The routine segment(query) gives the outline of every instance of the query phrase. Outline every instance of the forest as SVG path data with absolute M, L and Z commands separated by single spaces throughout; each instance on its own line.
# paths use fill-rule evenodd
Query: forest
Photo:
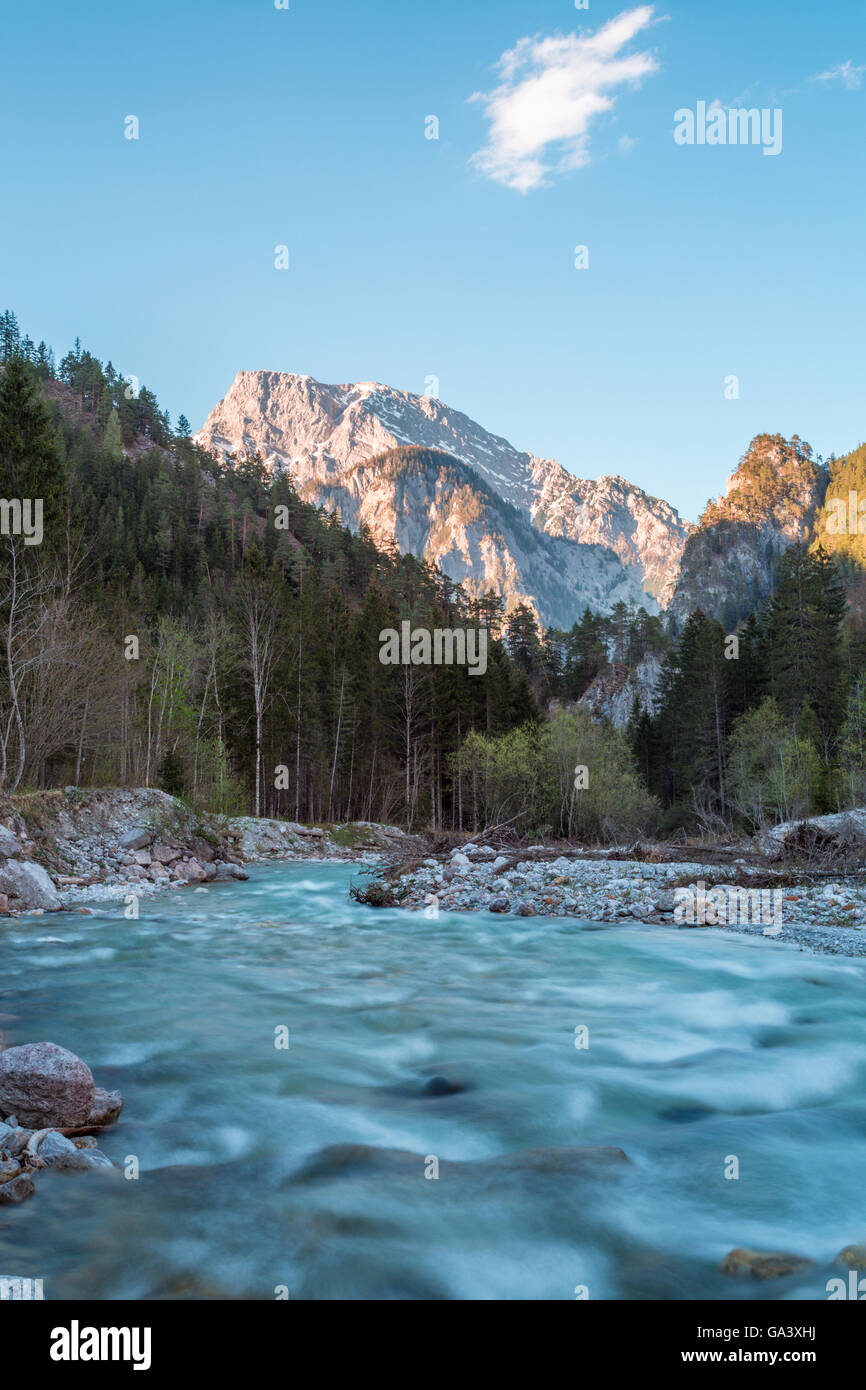
M 793 545 L 782 558 L 774 595 L 729 633 L 713 617 L 694 611 L 674 641 L 661 618 L 621 604 L 607 617 L 588 612 L 567 631 L 541 629 L 527 603 L 505 612 L 497 595 L 471 598 L 440 570 L 343 527 L 338 516 L 301 499 L 286 475 L 271 475 L 257 459 L 218 461 L 195 445 L 183 415 L 174 426 L 151 392 L 76 344 L 57 364 L 53 349 L 22 334 L 11 310 L 0 317 L 0 497 L 43 498 L 45 540 L 36 547 L 11 534 L 0 537 L 0 790 L 70 785 L 157 785 L 209 813 L 271 815 L 303 822 L 390 821 L 412 828 L 477 830 L 508 823 L 519 833 L 592 841 L 695 829 L 715 835 L 866 801 L 866 645 L 858 539 L 830 552 L 817 545 Z M 471 675 L 465 666 L 386 665 L 380 659 L 380 633 L 405 621 L 424 629 L 484 627 L 488 635 L 487 670 Z M 617 729 L 576 704 L 598 676 L 651 661 L 661 667 L 656 706 L 647 710 L 636 697 L 626 731 Z M 846 490 L 866 475 L 863 450 L 835 465 Z

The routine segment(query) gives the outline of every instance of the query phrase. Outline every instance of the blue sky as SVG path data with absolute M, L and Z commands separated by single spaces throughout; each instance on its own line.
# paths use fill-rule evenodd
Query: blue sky
M 579 476 L 622 474 L 695 518 L 759 430 L 801 435 L 821 454 L 846 452 L 866 436 L 864 376 L 866 9 L 858 0 L 736 0 L 640 5 L 594 0 L 582 11 L 570 0 L 440 0 L 433 6 L 386 0 L 294 0 L 282 11 L 269 0 L 152 0 L 144 6 L 50 1 L 7 11 L 0 125 L 3 134 L 0 305 L 14 308 L 24 329 L 63 352 L 75 338 L 149 386 L 175 418 L 183 411 L 197 428 L 240 369 L 297 370 L 331 382 L 377 379 L 418 393 L 436 375 L 441 399 L 535 454 L 554 457 Z M 783 110 L 783 149 L 776 158 L 755 147 L 678 146 L 673 113 L 703 101 Z M 623 14 L 618 33 L 635 31 L 594 60 L 586 41 Z M 289 246 L 290 269 L 274 269 L 276 245 Z M 589 246 L 589 269 L 574 269 L 576 245 Z M 140 139 L 123 138 L 127 115 L 140 119 Z M 739 377 L 739 399 L 725 399 L 725 378 Z M 429 115 L 439 118 L 439 140 L 424 138 Z M 497 65 L 524 40 L 510 71 Z

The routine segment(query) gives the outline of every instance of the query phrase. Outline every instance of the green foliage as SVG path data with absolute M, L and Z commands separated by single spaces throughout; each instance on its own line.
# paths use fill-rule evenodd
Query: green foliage
M 43 504 L 43 524 L 44 536 L 49 545 L 59 545 L 64 532 L 66 518 L 67 484 L 66 472 L 37 375 L 21 352 L 15 351 L 6 357 L 0 381 L 0 497 L 41 500 Z
M 825 810 L 852 790 L 830 766 L 840 756 L 839 733 L 856 644 L 842 633 L 846 602 L 838 567 L 824 550 L 793 544 L 782 557 L 775 591 L 758 613 L 750 614 L 738 633 L 739 657 L 725 660 L 726 631 L 699 611 L 691 615 L 665 665 L 657 713 L 651 721 L 633 715 L 628 735 L 647 783 L 684 824 L 694 822 L 717 829 L 737 818 L 751 826 Z
M 838 743 L 838 754 L 831 778 L 831 797 L 836 808 L 843 809 L 866 804 L 866 675 L 860 674 L 850 688 L 847 695 L 845 715 Z
M 658 807 L 641 783 L 626 738 L 610 726 L 593 722 L 584 711 L 558 711 L 545 724 L 528 724 L 492 739 L 476 731 L 469 735 L 453 759 L 454 774 L 475 831 L 509 823 L 524 834 L 549 834 L 595 842 L 616 841 L 646 832 L 656 820 Z M 578 768 L 586 769 L 586 775 L 576 776 Z
M 842 622 L 847 607 L 839 572 L 831 557 L 821 548 L 813 552 L 797 543 L 786 552 L 781 567 L 779 583 L 767 609 L 765 655 L 768 673 L 768 688 L 790 719 L 798 719 L 805 703 L 813 710 L 824 749 L 829 753 L 844 707 L 845 694 Z
M 815 809 L 822 776 L 822 766 L 818 751 L 811 739 L 792 732 L 789 722 L 773 698 L 768 696 L 759 706 L 735 720 L 729 743 L 728 780 L 731 804 L 751 829 L 759 829 L 772 822 L 797 819 L 811 814 Z

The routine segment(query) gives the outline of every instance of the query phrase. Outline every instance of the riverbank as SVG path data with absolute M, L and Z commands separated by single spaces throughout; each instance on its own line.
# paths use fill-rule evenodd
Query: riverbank
M 396 827 L 364 822 L 318 826 L 262 818 L 206 816 L 193 811 L 180 800 L 154 788 L 85 789 L 70 787 L 0 798 L 0 916 L 86 908 L 86 904 L 149 896 L 158 891 L 247 878 L 244 865 L 271 859 L 350 860 L 364 863 L 421 848 L 423 844 Z
M 689 859 L 654 862 L 601 853 L 559 853 L 541 847 L 512 854 L 469 843 L 441 857 L 429 857 L 417 866 L 382 876 L 392 905 L 433 916 L 444 911 L 476 911 L 522 916 L 572 917 L 604 923 L 641 923 L 681 930 L 722 928 L 833 955 L 866 956 L 866 879 L 860 875 L 774 868 L 740 859 L 719 863 Z
M 375 871 L 373 885 L 360 898 L 375 906 L 398 906 L 433 916 L 442 911 L 477 911 L 520 916 L 572 917 L 604 923 L 633 922 L 682 928 L 724 928 L 835 955 L 866 956 L 866 875 L 849 870 L 863 861 L 860 842 L 851 841 L 858 811 L 774 829 L 756 846 L 705 848 L 702 858 L 677 853 L 668 845 L 647 845 L 632 857 L 623 851 L 465 843 L 432 855 L 430 840 L 395 827 L 371 822 L 313 826 L 264 818 L 203 816 L 161 790 L 149 788 L 67 789 L 0 797 L 0 917 L 65 910 L 92 911 L 100 902 L 127 901 L 163 891 L 247 878 L 246 864 L 270 861 L 348 862 Z M 804 831 L 836 836 L 833 853 L 845 855 L 838 871 L 806 861 L 777 863 L 787 840 L 803 850 Z

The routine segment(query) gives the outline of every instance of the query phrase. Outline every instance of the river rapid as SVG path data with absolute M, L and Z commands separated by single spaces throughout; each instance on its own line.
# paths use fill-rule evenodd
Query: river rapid
M 349 901 L 350 865 L 294 863 L 252 866 L 250 880 L 142 900 L 139 920 L 126 920 L 122 904 L 101 904 L 91 917 L 70 913 L 8 920 L 0 933 L 0 1024 L 9 1045 L 46 1038 L 86 1059 L 99 1085 L 124 1092 L 122 1120 L 99 1139 L 103 1151 L 139 1176 L 39 1173 L 35 1197 L 0 1212 L 0 1273 L 43 1278 L 46 1299 L 246 1298 L 375 1299 L 547 1299 L 734 1298 L 824 1299 L 836 1251 L 866 1237 L 863 1178 L 866 1167 L 866 961 L 813 955 L 786 944 L 724 932 L 454 912 L 439 915 L 370 909 Z M 793 1251 L 816 1261 L 808 1271 L 766 1284 L 731 1280 L 717 1271 L 724 1253 L 739 1245 Z M 571 1155 L 532 1151 L 618 1145 L 631 1162 L 581 1163 Z

